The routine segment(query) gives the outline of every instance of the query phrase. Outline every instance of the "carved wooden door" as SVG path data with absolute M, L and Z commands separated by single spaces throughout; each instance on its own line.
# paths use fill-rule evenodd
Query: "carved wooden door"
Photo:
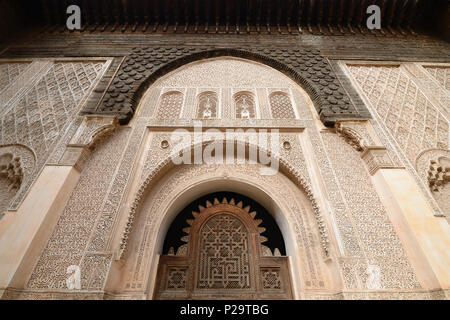
M 242 202 L 236 205 L 232 199 L 229 203 L 225 198 L 221 203 L 215 198 L 214 204 L 207 202 L 206 207 L 200 206 L 200 212 L 193 212 L 194 219 L 187 221 L 190 227 L 183 230 L 189 235 L 183 238 L 186 243 L 177 250 L 176 255 L 173 251 L 160 258 L 155 294 L 154 299 L 292 299 L 287 257 L 273 256 L 270 249 L 261 244 L 268 240 L 260 235 L 266 230 L 260 227 L 262 220 L 255 220 L 255 212 L 249 213 L 249 207 L 243 209 Z

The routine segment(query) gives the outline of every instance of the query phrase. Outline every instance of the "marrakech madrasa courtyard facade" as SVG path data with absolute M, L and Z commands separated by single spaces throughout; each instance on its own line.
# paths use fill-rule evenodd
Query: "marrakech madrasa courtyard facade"
M 404 299 L 445 300 L 450 298 L 450 8 L 447 0 L 329 0 L 213 0 L 116 0 L 42 1 L 1 1 L 0 88 L 0 300 L 22 300 L 154 300 L 248 299 L 253 300 L 327 300 Z

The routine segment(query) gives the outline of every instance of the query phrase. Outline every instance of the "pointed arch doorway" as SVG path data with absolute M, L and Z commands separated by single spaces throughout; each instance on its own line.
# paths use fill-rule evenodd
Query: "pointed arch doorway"
M 292 299 L 292 293 L 288 259 L 285 255 L 284 241 L 276 223 L 264 208 L 243 197 L 236 198 L 234 193 L 219 193 L 214 195 L 205 197 L 195 202 L 180 213 L 173 223 L 167 234 L 164 246 L 164 254 L 160 257 L 154 299 L 190 299 L 194 300 L 209 299 Z M 192 210 L 193 206 L 198 210 Z

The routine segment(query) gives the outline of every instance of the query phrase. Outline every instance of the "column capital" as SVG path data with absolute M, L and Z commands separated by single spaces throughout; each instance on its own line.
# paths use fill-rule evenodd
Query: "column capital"
M 86 163 L 89 158 L 91 153 L 89 148 L 81 146 L 67 146 L 65 151 L 60 161 L 59 160 L 59 165 L 66 166 L 72 166 L 80 172 L 83 170 Z
M 119 123 L 118 119 L 115 117 L 108 117 L 102 116 L 90 115 L 84 117 L 83 121 L 75 134 L 68 145 L 68 147 L 75 146 L 81 146 L 90 148 L 102 137 L 107 133 L 113 131 L 118 127 Z
M 374 176 L 379 169 L 405 169 L 405 167 L 396 165 L 394 163 L 390 157 L 386 148 L 382 146 L 367 146 L 364 150 L 361 156 L 368 168 L 371 175 Z

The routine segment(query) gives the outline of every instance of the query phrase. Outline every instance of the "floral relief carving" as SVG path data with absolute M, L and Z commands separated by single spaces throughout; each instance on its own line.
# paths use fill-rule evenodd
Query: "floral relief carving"
M 76 265 L 81 267 L 83 290 L 99 290 L 103 288 L 103 282 L 106 277 L 111 256 L 100 254 L 100 249 L 94 252 L 88 251 L 88 246 L 97 221 L 100 215 L 117 167 L 121 160 L 117 155 L 124 151 L 128 137 L 128 130 L 119 130 L 116 134 L 108 137 L 93 150 L 92 154 L 89 158 L 77 184 L 70 197 L 32 273 L 26 288 L 31 290 L 40 289 L 55 289 L 62 290 L 67 289 L 65 281 L 67 277 L 66 271 L 68 266 Z
M 395 165 L 390 156 L 386 147 L 382 146 L 370 145 L 374 143 L 373 138 L 364 131 L 366 131 L 363 127 L 358 128 L 357 123 L 351 122 L 337 122 L 334 129 L 336 133 L 348 143 L 352 148 L 361 153 L 361 157 L 367 165 L 370 174 L 373 175 L 380 169 L 405 168 L 400 166 Z
M 439 83 L 447 92 L 448 90 L 447 96 L 449 95 L 450 91 L 450 67 L 448 66 L 424 66 L 424 67 Z
M 3 180 L 2 194 L 0 196 L 0 214 L 5 210 L 7 210 L 20 195 L 20 191 L 24 189 L 32 178 L 32 175 L 35 169 L 35 165 L 36 161 L 34 153 L 31 150 L 24 146 L 18 145 L 10 145 L 8 146 L 0 146 L 0 176 Z
M 225 178 L 233 177 L 229 171 L 256 181 L 272 195 L 283 199 L 302 259 L 299 263 L 306 270 L 304 276 L 306 288 L 323 289 L 328 280 L 322 266 L 323 260 L 336 257 L 329 242 L 327 227 L 319 203 L 311 182 L 317 183 L 309 166 L 311 161 L 317 161 L 317 171 L 323 178 L 331 212 L 336 220 L 336 227 L 343 240 L 343 255 L 338 261 L 346 290 L 365 290 L 367 266 L 380 265 L 382 290 L 401 289 L 413 290 L 421 288 L 416 277 L 378 198 L 364 164 L 368 167 L 370 175 L 379 169 L 395 167 L 387 149 L 376 145 L 365 132 L 344 121 L 337 123 L 334 130 L 319 132 L 312 121 L 296 121 L 293 105 L 280 98 L 277 104 L 277 120 L 261 121 L 261 126 L 283 126 L 297 128 L 281 133 L 279 162 L 282 174 L 272 177 L 261 177 L 256 168 L 248 165 L 180 166 L 175 168 L 170 155 L 173 145 L 168 132 L 153 131 L 152 127 L 171 126 L 169 119 L 179 119 L 183 108 L 183 94 L 179 97 L 169 103 L 161 95 L 157 119 L 138 118 L 131 128 L 119 129 L 117 120 L 112 117 L 86 116 L 67 146 L 59 164 L 71 163 L 84 170 L 77 186 L 28 283 L 29 290 L 22 295 L 33 297 L 33 289 L 64 289 L 64 273 L 67 263 L 79 264 L 83 271 L 83 290 L 103 291 L 112 259 L 110 248 L 118 249 L 115 258 L 121 258 L 120 264 L 126 264 L 126 290 L 139 292 L 144 289 L 151 259 L 155 236 L 159 229 L 162 217 L 158 216 L 176 195 L 175 189 L 187 188 L 204 177 L 221 175 Z M 204 92 L 204 96 L 190 93 L 192 102 L 190 118 L 212 119 L 208 124 L 217 125 L 221 117 L 219 103 L 223 103 L 225 90 L 231 107 L 235 98 L 235 115 L 230 111 L 228 124 L 239 125 L 238 119 L 256 119 L 256 101 L 250 94 L 232 95 L 233 89 Z M 427 180 L 435 193 L 446 192 L 448 177 L 447 160 L 434 154 L 426 163 Z M 271 290 L 280 290 L 279 272 L 274 268 L 263 269 L 264 286 Z M 186 283 L 186 270 L 174 268 L 170 271 L 170 289 L 183 290 Z M 147 196 L 156 184 L 158 188 L 145 211 L 140 211 Z M 305 158 L 302 149 L 306 139 L 310 139 L 312 155 Z M 312 210 L 296 198 L 297 187 L 304 193 Z M 124 207 L 125 223 L 116 228 L 115 221 Z M 174 127 L 189 127 L 181 120 L 173 121 Z M 120 135 L 101 139 L 117 128 Z M 180 248 L 174 255 L 185 256 L 187 252 Z M 103 140 L 98 150 L 91 150 L 94 145 Z M 143 225 L 134 225 L 144 214 Z M 298 130 L 299 124 L 305 124 L 305 132 Z M 136 172 L 137 186 L 132 184 Z M 117 243 L 108 243 L 113 239 L 118 239 Z M 150 142 L 144 148 L 143 141 Z M 195 147 L 187 144 L 186 149 Z M 171 176 L 165 181 L 166 174 Z
M 353 286 L 363 288 L 368 278 L 367 270 L 369 266 L 374 265 L 381 267 L 381 289 L 394 289 L 398 288 L 411 289 L 420 289 L 421 285 L 412 266 L 394 227 L 390 221 L 388 214 L 373 184 L 361 158 L 361 153 L 354 149 L 332 132 L 324 131 L 322 135 L 327 149 L 326 151 L 331 160 L 331 164 L 344 199 L 349 215 L 349 224 L 353 226 L 355 235 L 359 244 L 361 254 L 341 260 L 344 277 L 349 288 Z M 341 232 L 345 232 L 344 225 Z
M 340 136 L 348 143 L 357 151 L 362 152 L 367 146 L 368 145 L 364 138 L 357 132 L 353 129 L 341 122 L 337 122 L 335 126 L 335 130 L 339 136 Z
M 320 50 L 306 47 L 301 49 L 289 48 L 254 48 L 250 50 L 222 49 L 214 48 L 214 46 L 200 47 L 160 47 L 134 48 L 126 58 L 120 69 L 116 78 L 108 89 L 99 108 L 100 112 L 113 112 L 126 124 L 131 118 L 130 111 L 134 112 L 141 97 L 147 89 L 159 76 L 159 71 L 163 70 L 172 71 L 170 67 L 174 65 L 180 66 L 203 59 L 223 57 L 235 57 L 258 61 L 279 70 L 287 75 L 304 88 L 313 99 L 318 112 L 334 124 L 335 119 L 351 116 L 360 118 L 359 113 L 342 86 L 326 58 L 321 54 Z M 199 78 L 211 83 L 205 87 L 215 87 L 217 83 L 209 81 L 213 73 L 206 73 L 204 77 L 190 78 L 183 75 L 178 82 L 172 79 L 167 83 L 198 83 Z M 252 72 L 242 78 L 243 89 L 255 81 L 254 73 L 264 76 L 263 84 L 268 79 L 272 86 L 274 80 L 273 76 L 265 77 L 268 73 L 258 73 Z M 229 83 L 227 74 L 238 74 L 241 69 L 235 68 L 237 70 L 225 69 L 226 73 L 222 82 Z M 142 77 L 137 70 L 144 70 L 148 77 Z M 295 113 L 289 110 L 286 116 L 295 118 Z M 164 62 L 160 58 L 164 56 Z M 281 103 L 285 104 L 283 98 Z
M 450 68 L 449 65 L 437 66 L 425 66 L 418 63 L 402 63 L 402 68 L 409 73 L 413 80 L 423 91 L 423 92 L 427 97 L 439 110 L 445 118 L 450 119 L 450 111 L 448 108 L 450 101 L 450 86 L 448 78 Z
M 430 189 L 434 192 L 440 192 L 446 184 L 450 182 L 450 158 L 438 158 L 440 159 L 430 161 L 430 168 L 428 172 L 428 178 Z
M 111 187 L 108 191 L 108 195 L 105 203 L 102 209 L 102 213 L 95 227 L 95 231 L 90 242 L 90 251 L 95 252 L 105 250 L 108 245 L 111 230 L 113 227 L 122 198 L 123 193 L 129 180 L 134 165 L 136 161 L 136 155 L 142 142 L 142 138 L 145 131 L 145 121 L 140 120 L 136 124 L 135 130 L 132 131 L 130 135 L 129 140 L 126 145 L 122 147 L 121 153 L 121 157 L 117 173 L 115 173 L 114 179 L 111 183 Z

